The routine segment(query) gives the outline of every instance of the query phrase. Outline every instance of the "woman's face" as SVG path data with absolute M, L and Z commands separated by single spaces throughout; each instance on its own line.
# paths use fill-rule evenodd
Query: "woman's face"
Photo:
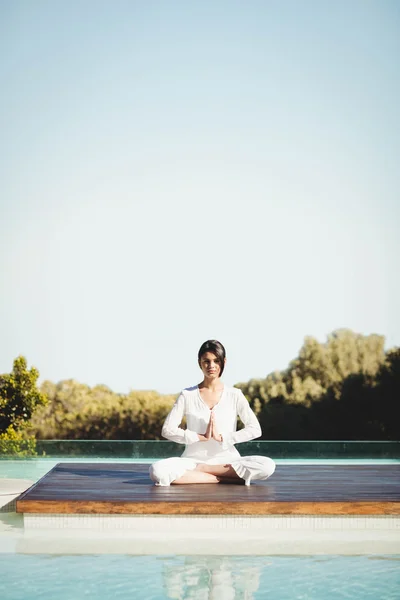
M 208 378 L 218 378 L 221 372 L 221 364 L 219 359 L 213 352 L 207 352 L 200 357 L 199 365 L 204 375 Z

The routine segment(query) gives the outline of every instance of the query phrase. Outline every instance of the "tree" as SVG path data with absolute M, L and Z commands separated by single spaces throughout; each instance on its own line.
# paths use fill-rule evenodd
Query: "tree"
M 400 347 L 391 349 L 387 354 L 385 362 L 381 366 L 377 375 L 377 383 L 374 389 L 374 397 L 381 426 L 385 439 L 400 440 Z
M 346 329 L 339 329 L 328 335 L 326 343 L 319 343 L 314 337 L 306 336 L 297 357 L 290 362 L 287 369 L 271 373 L 264 379 L 253 379 L 246 383 L 236 384 L 246 396 L 259 418 L 265 439 L 398 439 L 400 412 L 400 349 L 394 349 L 385 354 L 383 336 L 375 334 L 365 336 Z
M 73 380 L 65 380 L 55 384 L 49 381 L 43 382 L 41 389 L 49 399 L 48 404 L 37 411 L 33 417 L 31 423 L 32 430 L 38 439 L 100 439 L 107 440 L 130 439 L 160 439 L 162 424 L 177 397 L 173 395 L 161 395 L 154 391 L 132 391 L 127 395 L 114 392 L 104 385 L 97 385 L 93 388 Z
M 0 375 L 0 453 L 6 453 L 11 445 L 13 451 L 30 452 L 34 450 L 34 439 L 25 433 L 35 409 L 39 406 L 46 404 L 47 398 L 37 387 L 37 381 L 40 373 L 34 366 L 28 371 L 26 357 L 20 356 L 14 360 L 12 373 Z

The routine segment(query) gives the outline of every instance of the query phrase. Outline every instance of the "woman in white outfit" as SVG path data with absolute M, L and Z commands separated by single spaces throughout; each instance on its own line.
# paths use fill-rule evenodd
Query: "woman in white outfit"
M 178 484 L 235 482 L 250 485 L 251 480 L 264 480 L 270 477 L 275 469 L 275 463 L 269 457 L 257 456 L 241 457 L 234 445 L 260 437 L 261 429 L 258 420 L 241 390 L 223 384 L 220 378 L 223 372 L 226 361 L 225 349 L 221 343 L 216 340 L 208 340 L 201 347 L 198 354 L 198 362 L 205 378 L 199 385 L 182 390 L 166 419 L 161 432 L 163 437 L 186 446 L 181 457 L 159 460 L 150 466 L 150 476 L 157 486 L 165 486 Z M 236 432 L 237 415 L 244 423 L 244 428 Z M 187 429 L 180 428 L 183 416 L 186 416 Z

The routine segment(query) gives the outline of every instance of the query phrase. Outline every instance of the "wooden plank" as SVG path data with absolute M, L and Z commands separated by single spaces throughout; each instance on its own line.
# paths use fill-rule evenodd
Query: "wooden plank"
M 399 514 L 400 500 L 400 465 L 279 465 L 273 476 L 266 481 L 253 482 L 251 486 L 237 485 L 211 484 L 159 487 L 152 483 L 148 474 L 149 464 L 103 463 L 60 463 L 17 499 L 17 512 L 74 513 L 175 514 Z
M 134 514 L 181 515 L 189 514 L 196 515 L 326 515 L 400 515 L 400 503 L 356 502 L 235 502 L 228 503 L 224 502 L 158 502 L 154 503 L 146 502 L 124 502 L 52 501 L 38 501 L 20 500 L 18 503 L 17 512 L 29 513 L 54 514 Z

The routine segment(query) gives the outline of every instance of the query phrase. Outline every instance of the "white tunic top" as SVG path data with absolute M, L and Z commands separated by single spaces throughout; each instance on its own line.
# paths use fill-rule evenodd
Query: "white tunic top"
M 200 391 L 198 386 L 187 388 L 181 392 L 165 421 L 161 432 L 162 436 L 170 440 L 187 445 L 181 457 L 189 458 L 200 462 L 207 462 L 213 464 L 221 464 L 240 458 L 240 454 L 234 446 L 234 444 L 248 441 L 261 436 L 261 427 L 256 417 L 242 391 L 236 388 L 225 385 L 220 399 L 213 409 L 215 426 L 218 433 L 222 434 L 223 442 L 218 442 L 213 439 L 206 441 L 199 441 L 198 434 L 205 434 L 210 418 L 211 411 L 200 395 Z M 244 425 L 243 429 L 236 431 L 237 418 L 238 414 Z M 179 428 L 184 414 L 188 425 L 186 430 Z

